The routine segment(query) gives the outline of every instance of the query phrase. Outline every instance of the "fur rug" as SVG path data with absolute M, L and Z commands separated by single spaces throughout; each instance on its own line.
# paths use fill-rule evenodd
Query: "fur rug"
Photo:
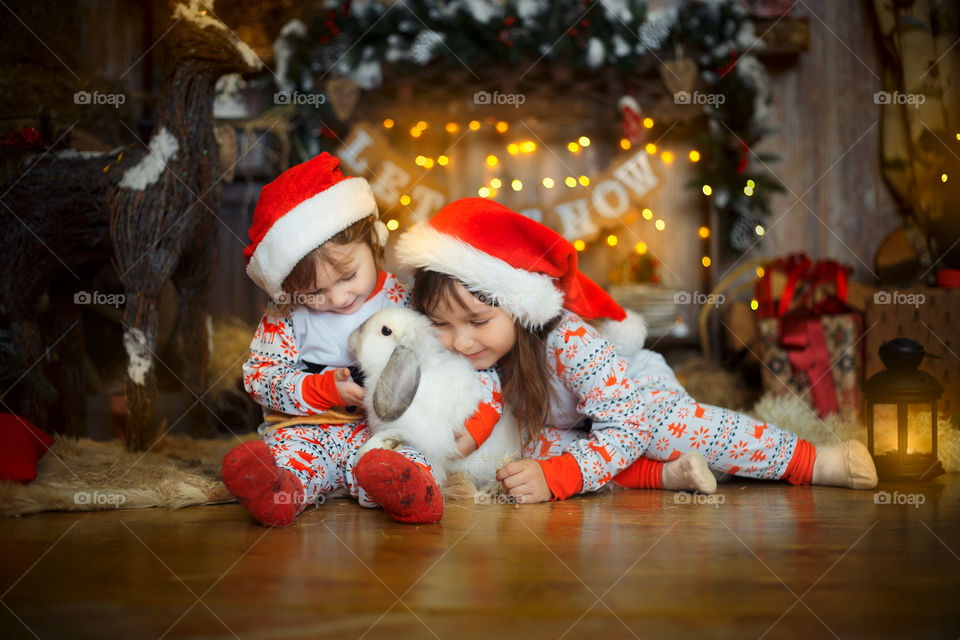
M 201 440 L 179 436 L 169 436 L 162 439 L 145 454 L 127 452 L 119 440 L 100 442 L 84 438 L 76 440 L 56 435 L 54 444 L 38 464 L 38 478 L 26 487 L 12 482 L 0 482 L 0 516 L 12 516 L 47 511 L 84 511 L 120 508 L 162 507 L 172 509 L 195 505 L 229 502 L 234 501 L 220 479 L 220 464 L 225 453 L 239 441 L 233 439 Z
M 236 502 L 220 479 L 220 466 L 226 452 L 241 441 L 253 440 L 258 436 L 252 433 L 237 439 L 196 439 L 184 436 L 168 436 L 162 439 L 146 454 L 136 454 L 126 451 L 119 440 L 100 442 L 84 438 L 75 440 L 59 435 L 54 436 L 55 443 L 38 464 L 38 478 L 27 486 L 0 480 L 0 516 L 16 516 L 48 511 L 91 511 L 122 508 L 164 507 L 168 509 Z M 456 473 L 442 491 L 447 499 L 454 500 L 473 497 L 475 491 L 473 484 Z M 348 497 L 343 491 L 327 497 L 333 498 Z

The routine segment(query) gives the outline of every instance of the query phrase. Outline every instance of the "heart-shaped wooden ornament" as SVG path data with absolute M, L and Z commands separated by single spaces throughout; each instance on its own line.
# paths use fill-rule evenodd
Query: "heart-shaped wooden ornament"
M 329 78 L 326 84 L 326 93 L 334 113 L 338 120 L 344 122 L 348 120 L 353 112 L 360 98 L 360 87 L 352 80 L 348 78 L 339 76 Z

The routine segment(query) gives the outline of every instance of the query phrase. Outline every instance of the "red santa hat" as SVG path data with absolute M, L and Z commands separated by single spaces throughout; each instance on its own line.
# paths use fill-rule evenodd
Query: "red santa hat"
M 251 242 L 243 252 L 247 262 L 247 273 L 253 281 L 275 299 L 282 293 L 282 283 L 301 259 L 350 225 L 378 212 L 373 192 L 365 179 L 358 177 L 345 177 L 339 169 L 339 159 L 325 152 L 284 172 L 273 181 L 262 188 L 254 213 L 249 235 Z M 378 219 L 376 225 L 381 244 L 385 244 L 388 231 Z
M 597 321 L 602 331 L 624 352 L 630 353 L 642 347 L 646 334 L 645 324 L 639 315 L 624 310 L 598 285 L 578 270 L 578 255 L 574 247 L 555 231 L 500 204 L 483 198 L 467 198 L 452 202 L 441 209 L 430 221 L 417 224 L 401 236 L 396 247 L 396 255 L 401 264 L 410 268 L 423 268 L 451 276 L 462 282 L 468 290 L 488 297 L 528 328 L 539 328 L 566 309 L 587 320 Z

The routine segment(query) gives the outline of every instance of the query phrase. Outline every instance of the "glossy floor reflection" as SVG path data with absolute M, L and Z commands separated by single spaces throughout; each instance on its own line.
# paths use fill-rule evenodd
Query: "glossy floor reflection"
M 696 636 L 743 638 L 816 637 L 960 637 L 960 474 L 950 474 L 929 484 L 880 485 L 888 494 L 754 482 L 721 485 L 717 499 L 658 491 L 622 491 L 539 505 L 486 505 L 465 501 L 449 504 L 442 524 L 416 527 L 391 523 L 383 514 L 340 499 L 302 515 L 293 528 L 272 531 L 254 525 L 238 505 L 191 508 L 177 512 L 149 509 L 80 514 L 59 513 L 0 520 L 0 637 L 5 638 L 479 638 L 670 638 Z

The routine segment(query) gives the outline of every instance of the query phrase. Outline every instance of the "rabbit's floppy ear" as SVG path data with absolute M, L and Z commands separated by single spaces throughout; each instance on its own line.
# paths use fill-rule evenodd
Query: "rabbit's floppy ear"
M 421 376 L 421 368 L 415 352 L 410 347 L 398 345 L 394 349 L 385 367 L 379 376 L 373 396 L 373 409 L 382 420 L 389 421 L 395 420 L 402 416 L 412 402 L 417 392 Z

